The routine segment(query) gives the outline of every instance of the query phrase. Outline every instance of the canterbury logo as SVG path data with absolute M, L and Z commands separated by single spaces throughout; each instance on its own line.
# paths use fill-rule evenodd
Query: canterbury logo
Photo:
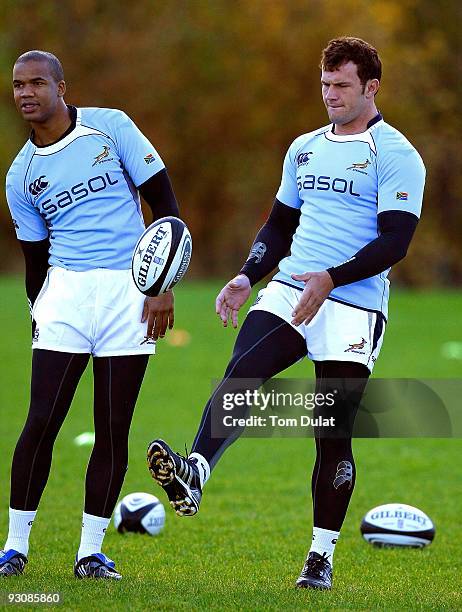
M 98 155 L 94 158 L 95 160 L 92 166 L 94 166 L 96 165 L 109 156 L 109 153 L 110 147 L 106 146 L 103 146 L 103 151 Z
M 347 482 L 349 483 L 348 489 L 351 489 L 353 477 L 353 468 L 352 464 L 348 461 L 341 461 L 337 466 L 337 471 L 333 483 L 334 488 L 337 489 L 343 484 Z
M 362 163 L 353 163 L 349 168 L 348 166 L 347 170 L 354 169 L 360 169 L 365 170 L 370 164 L 371 163 L 369 159 Z
M 261 262 L 266 252 L 267 248 L 265 243 L 261 242 L 256 242 L 252 247 L 252 248 L 249 254 L 247 261 L 252 260 L 250 259 L 255 258 L 255 263 L 257 264 Z
M 32 195 L 35 196 L 39 195 L 41 193 L 49 186 L 49 182 L 45 181 L 45 175 L 41 175 L 38 179 L 34 180 L 29 186 L 29 190 Z
M 344 351 L 345 352 L 346 352 L 363 349 L 366 343 L 367 343 L 365 339 L 363 337 L 361 341 L 361 342 L 354 344 L 349 344 L 349 348 Z

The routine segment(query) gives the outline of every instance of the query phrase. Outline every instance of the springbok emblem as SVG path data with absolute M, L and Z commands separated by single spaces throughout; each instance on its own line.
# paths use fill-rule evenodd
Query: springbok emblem
M 103 151 L 94 158 L 95 160 L 92 166 L 94 166 L 99 163 L 104 159 L 109 156 L 109 153 L 110 147 L 106 146 L 103 146 Z
M 367 343 L 365 339 L 363 337 L 361 341 L 361 342 L 354 344 L 349 344 L 349 348 L 344 351 L 345 352 L 359 350 L 363 349 L 366 343 Z
M 368 158 L 365 162 L 361 163 L 353 163 L 349 168 L 348 166 L 347 170 L 354 169 L 358 169 L 365 170 L 371 162 Z

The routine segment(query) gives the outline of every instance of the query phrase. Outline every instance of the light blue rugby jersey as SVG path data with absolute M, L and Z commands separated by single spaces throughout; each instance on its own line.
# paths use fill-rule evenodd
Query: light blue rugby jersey
M 377 217 L 380 212 L 392 210 L 409 212 L 420 217 L 425 179 L 425 169 L 422 159 L 406 138 L 378 115 L 363 133 L 352 135 L 336 135 L 330 125 L 298 137 L 289 148 L 284 161 L 282 179 L 276 198 L 282 203 L 301 210 L 300 222 L 293 238 L 290 254 L 280 262 L 279 270 L 274 279 L 302 289 L 305 284 L 292 280 L 291 274 L 322 271 L 343 263 L 379 235 Z M 389 287 L 388 270 L 367 279 L 335 288 L 329 296 L 333 299 L 369 310 L 381 311 L 387 317 Z
M 129 117 L 123 111 L 101 108 L 78 108 L 75 128 L 54 144 L 38 148 L 29 139 L 15 159 L 7 175 L 6 186 L 8 203 L 18 239 L 26 241 L 38 241 L 50 236 L 50 264 L 76 271 L 82 271 L 95 268 L 129 269 L 134 246 L 145 227 L 137 187 L 165 167 L 158 153 Z

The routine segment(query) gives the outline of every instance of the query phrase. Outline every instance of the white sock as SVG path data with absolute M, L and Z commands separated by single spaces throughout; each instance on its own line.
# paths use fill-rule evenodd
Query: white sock
M 201 454 L 193 452 L 188 457 L 188 459 L 195 459 L 199 469 L 199 474 L 201 482 L 201 487 L 202 489 L 210 476 L 210 468 L 209 464 L 205 458 Z
M 27 556 L 29 548 L 29 535 L 36 515 L 36 511 L 25 511 L 9 508 L 9 528 L 7 540 L 5 544 L 4 550 L 13 549 Z
M 79 560 L 84 557 L 90 556 L 101 552 L 101 546 L 106 533 L 106 530 L 110 522 L 110 518 L 98 517 L 84 512 L 82 525 L 81 540 L 77 556 Z
M 314 527 L 313 528 L 313 538 L 310 550 L 309 552 L 315 552 L 321 555 L 326 554 L 331 565 L 333 566 L 333 557 L 335 548 L 340 532 Z

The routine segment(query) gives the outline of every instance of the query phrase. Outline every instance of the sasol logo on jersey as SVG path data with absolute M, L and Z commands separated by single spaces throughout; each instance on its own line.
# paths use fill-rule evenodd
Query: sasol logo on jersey
M 353 196 L 358 197 L 362 196 L 354 191 L 353 180 L 348 181 L 342 178 L 333 178 L 329 176 L 321 176 L 317 177 L 314 175 L 304 175 L 303 177 L 299 176 L 297 178 L 297 183 L 299 191 L 303 189 L 310 190 L 325 191 L 332 190 L 339 193 L 348 193 Z
M 49 186 L 49 182 L 45 181 L 46 176 L 45 175 L 41 175 L 41 176 L 33 181 L 29 186 L 29 191 L 33 196 L 37 196 L 41 193 Z
M 60 192 L 44 201 L 41 205 L 43 212 L 48 215 L 52 215 L 60 209 L 64 208 L 87 197 L 91 193 L 96 193 L 102 191 L 108 187 L 116 184 L 120 181 L 112 179 L 107 171 L 104 176 L 100 175 L 91 178 L 85 182 L 80 182 L 66 190 Z
M 310 160 L 310 155 L 314 154 L 313 153 L 312 151 L 310 152 L 303 152 L 297 155 L 297 167 L 308 164 Z

